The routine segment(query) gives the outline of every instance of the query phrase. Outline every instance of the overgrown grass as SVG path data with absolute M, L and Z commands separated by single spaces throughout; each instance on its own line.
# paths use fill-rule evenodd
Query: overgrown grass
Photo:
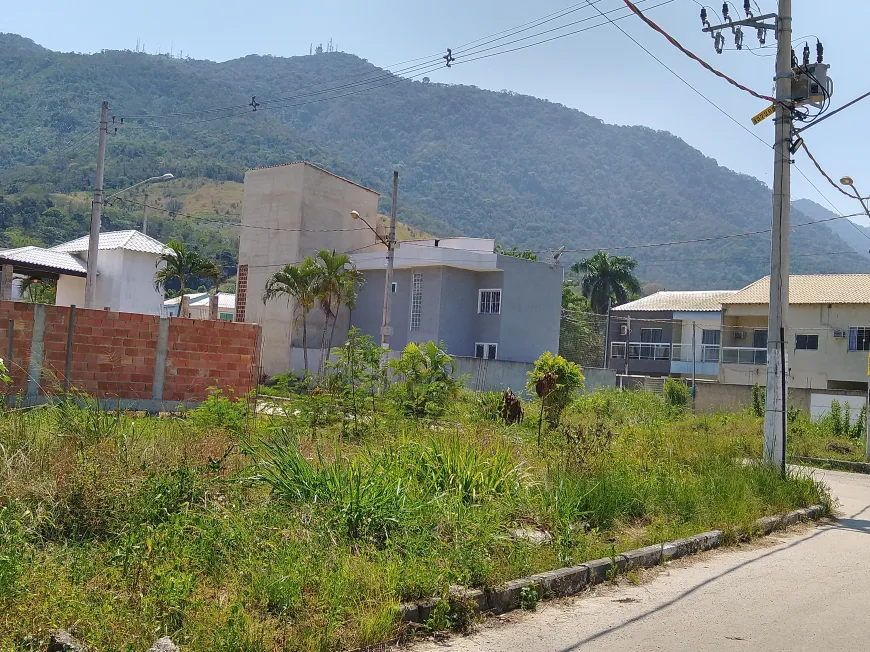
M 92 413 L 73 404 L 0 414 L 0 650 L 43 650 L 50 627 L 69 627 L 94 650 L 145 650 L 159 635 L 168 634 L 188 650 L 336 650 L 379 642 L 400 634 L 399 604 L 446 593 L 450 584 L 489 587 L 509 579 L 712 528 L 748 527 L 758 517 L 829 500 L 821 486 L 805 477 L 782 478 L 764 467 L 743 464 L 742 459 L 760 448 L 760 422 L 748 413 L 699 416 L 677 413 L 652 394 L 604 392 L 581 397 L 564 414 L 559 428 L 547 430 L 538 449 L 536 409 L 529 405 L 523 424 L 501 426 L 491 403 L 464 392 L 438 422 L 398 415 L 378 400 L 364 436 L 346 437 L 347 412 L 321 396 L 292 398 L 280 416 L 250 418 L 242 405 L 218 396 L 187 418 Z M 529 527 L 549 533 L 551 541 L 537 546 L 515 532 Z M 445 612 L 440 619 L 457 627 L 467 620 Z

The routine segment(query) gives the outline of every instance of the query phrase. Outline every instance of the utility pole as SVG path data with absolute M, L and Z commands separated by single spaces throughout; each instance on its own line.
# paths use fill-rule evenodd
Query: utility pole
M 101 226 L 101 215 L 103 199 L 103 187 L 105 156 L 108 131 L 108 102 L 104 100 L 101 105 L 101 110 L 98 152 L 96 172 L 96 182 L 93 201 L 89 240 L 85 292 L 85 308 L 94 309 L 96 300 L 96 289 L 97 263 L 99 244 L 99 237 Z
M 144 190 L 143 205 L 143 216 L 142 233 L 147 235 L 147 217 L 148 203 L 147 205 L 148 198 L 148 194 L 147 190 Z
M 393 329 L 391 325 L 392 283 L 393 278 L 397 208 L 398 178 L 398 171 L 394 171 L 390 224 L 388 238 L 387 265 L 385 279 L 384 301 L 383 308 L 383 321 L 381 329 L 381 347 L 387 352 L 390 348 L 390 338 L 393 333 Z
M 695 411 L 696 401 L 696 328 L 696 322 L 692 321 L 692 326 L 692 410 Z
M 788 372 L 786 338 L 788 319 L 790 218 L 790 179 L 792 119 L 792 82 L 793 78 L 791 41 L 792 29 L 792 0 L 779 0 L 776 25 L 777 46 L 775 83 L 776 87 L 773 203 L 771 243 L 771 259 L 767 354 L 767 380 L 764 428 L 764 460 L 785 472 L 785 456 Z

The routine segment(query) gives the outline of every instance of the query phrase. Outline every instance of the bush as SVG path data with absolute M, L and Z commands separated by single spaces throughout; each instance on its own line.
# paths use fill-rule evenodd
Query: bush
M 528 373 L 527 389 L 530 393 L 535 392 L 537 383 L 549 376 L 555 379 L 555 387 L 549 393 L 542 397 L 548 422 L 553 427 L 558 425 L 563 411 L 569 406 L 576 396 L 577 392 L 584 388 L 584 378 L 580 366 L 548 351 L 544 353 L 535 361 L 533 370 Z
M 246 401 L 237 399 L 231 394 L 226 397 L 221 389 L 213 388 L 210 392 L 208 398 L 200 405 L 188 413 L 188 419 L 197 427 L 207 430 L 221 429 L 237 435 L 245 434 L 248 420 L 248 406 Z
M 755 383 L 752 388 L 751 399 L 751 410 L 754 415 L 759 418 L 764 417 L 766 408 L 766 388 L 760 387 L 758 383 Z
M 666 403 L 670 411 L 676 413 L 683 413 L 689 405 L 691 397 L 691 391 L 687 385 L 680 381 L 670 377 L 667 377 L 664 382 L 663 395 Z
M 446 410 L 449 401 L 457 395 L 461 383 L 453 377 L 454 366 L 452 357 L 447 354 L 443 342 L 438 345 L 430 341 L 424 344 L 409 343 L 404 349 L 400 358 L 389 363 L 389 368 L 399 376 L 399 381 L 392 386 L 391 393 L 396 403 L 402 412 L 410 416 L 435 418 L 443 414 Z

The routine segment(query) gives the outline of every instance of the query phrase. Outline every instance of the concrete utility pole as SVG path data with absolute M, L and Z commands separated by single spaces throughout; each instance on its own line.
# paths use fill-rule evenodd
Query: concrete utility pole
M 106 145 L 108 130 L 107 122 L 108 114 L 108 102 L 104 100 L 101 106 L 100 128 L 94 197 L 92 204 L 92 211 L 89 240 L 85 292 L 85 308 L 94 309 L 96 300 L 96 284 L 99 237 L 101 226 L 101 213 L 103 201 L 103 183 Z
M 695 412 L 696 400 L 696 361 L 697 357 L 696 352 L 696 323 L 694 320 L 692 323 L 692 408 Z
M 147 190 L 144 190 L 143 203 L 143 214 L 142 233 L 147 235 L 147 226 L 148 194 Z
M 390 224 L 388 238 L 387 264 L 385 282 L 383 313 L 383 320 L 381 330 L 381 345 L 384 350 L 390 350 L 390 338 L 393 333 L 391 322 L 392 286 L 394 263 L 398 184 L 398 171 L 394 171 Z
M 775 83 L 776 87 L 773 207 L 771 243 L 771 262 L 767 352 L 767 381 L 764 429 L 764 459 L 785 471 L 786 427 L 788 374 L 787 345 L 786 341 L 789 287 L 790 197 L 790 172 L 792 117 L 792 58 L 791 42 L 792 28 L 792 0 L 779 0 L 776 28 L 777 47 Z

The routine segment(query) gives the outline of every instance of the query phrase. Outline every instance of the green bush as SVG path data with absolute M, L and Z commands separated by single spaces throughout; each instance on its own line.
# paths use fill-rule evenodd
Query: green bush
M 220 429 L 236 435 L 241 435 L 245 433 L 248 424 L 249 408 L 246 401 L 237 399 L 232 393 L 225 395 L 221 389 L 213 388 L 210 392 L 208 398 L 196 408 L 188 412 L 188 419 L 194 427 L 210 430 Z
M 666 403 L 670 411 L 677 413 L 682 413 L 688 408 L 691 398 L 691 389 L 684 383 L 671 377 L 667 377 L 664 382 L 663 395 Z
M 766 409 L 766 388 L 760 387 L 758 383 L 755 383 L 752 388 L 751 399 L 751 410 L 754 415 L 759 418 L 764 417 Z
M 548 351 L 542 354 L 535 362 L 533 370 L 528 373 L 527 390 L 531 393 L 536 393 L 536 384 L 549 373 L 555 380 L 555 389 L 543 398 L 548 423 L 554 428 L 559 423 L 562 413 L 576 397 L 578 392 L 583 389 L 585 380 L 580 366 Z
M 439 346 L 430 341 L 424 344 L 409 343 L 402 352 L 401 358 L 391 361 L 388 366 L 398 377 L 398 381 L 391 387 L 391 393 L 397 405 L 403 413 L 410 416 L 434 418 L 440 416 L 446 411 L 449 401 L 457 395 L 461 383 L 453 377 L 454 365 L 452 357 L 448 355 L 442 342 Z

